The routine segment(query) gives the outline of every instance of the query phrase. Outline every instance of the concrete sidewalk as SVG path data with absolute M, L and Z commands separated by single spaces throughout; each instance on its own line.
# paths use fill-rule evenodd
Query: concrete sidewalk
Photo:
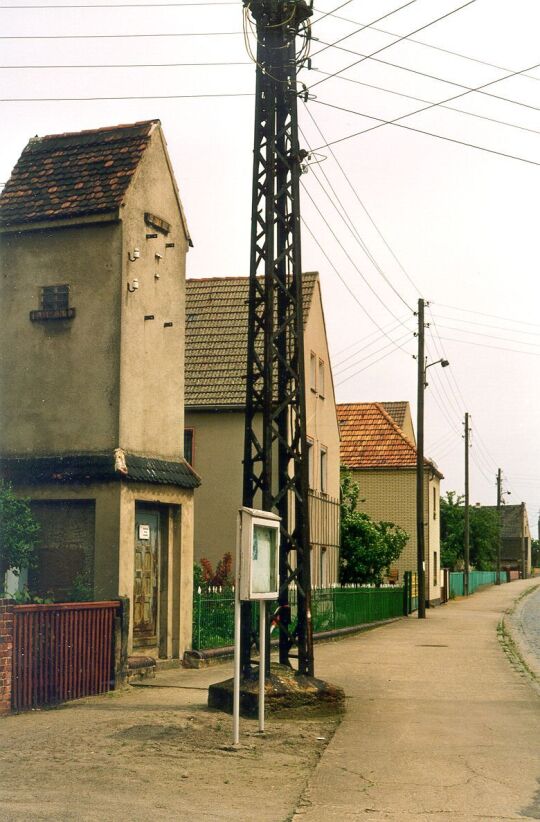
M 453 601 L 429 612 L 424 622 L 412 617 L 358 638 L 347 640 L 317 649 L 317 674 L 343 687 L 348 697 L 346 716 L 315 769 L 293 819 L 297 822 L 327 822 L 331 820 L 417 820 L 540 819 L 540 700 L 528 677 L 507 658 L 498 636 L 498 625 L 505 611 L 535 581 L 525 580 L 478 592 L 466 600 Z

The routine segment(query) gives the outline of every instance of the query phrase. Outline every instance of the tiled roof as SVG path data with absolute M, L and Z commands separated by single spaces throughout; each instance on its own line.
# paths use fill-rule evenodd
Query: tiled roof
M 151 120 L 128 125 L 122 125 L 86 131 L 32 138 L 24 150 L 0 196 L 0 224 L 4 225 L 99 214 L 113 210 L 121 205 L 127 188 L 147 146 L 152 132 L 160 120 Z
M 400 401 L 396 402 L 383 402 L 381 404 L 385 410 L 392 418 L 395 421 L 399 428 L 403 428 L 408 404 L 407 401 Z
M 185 460 L 177 461 L 162 460 L 125 454 L 127 473 L 121 473 L 115 470 L 115 458 L 112 454 L 73 455 L 50 457 L 6 458 L 0 460 L 0 477 L 8 481 L 33 485 L 42 483 L 63 484 L 118 480 L 172 485 L 184 488 L 197 488 L 201 480 Z
M 336 405 L 341 439 L 341 462 L 350 469 L 388 468 L 415 468 L 417 455 L 416 448 L 403 433 L 400 428 L 380 403 L 351 403 Z M 424 464 L 434 470 L 438 476 L 442 477 L 434 463 L 426 459 Z
M 244 406 L 245 402 L 245 380 L 247 355 L 248 294 L 249 278 L 245 277 L 190 279 L 186 281 L 186 348 L 185 371 L 185 406 L 192 407 Z M 318 274 L 307 273 L 303 275 L 304 324 L 307 320 Z

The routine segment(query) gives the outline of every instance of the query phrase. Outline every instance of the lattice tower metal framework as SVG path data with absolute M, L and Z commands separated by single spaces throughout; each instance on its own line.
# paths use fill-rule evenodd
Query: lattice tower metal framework
M 309 38 L 309 20 L 312 10 L 304 1 L 252 0 L 244 9 L 256 22 L 256 87 L 249 298 L 248 350 L 243 488 L 243 505 L 277 511 L 281 518 L 279 610 L 278 614 L 280 663 L 291 664 L 291 658 L 298 658 L 298 674 L 314 674 L 311 616 L 311 588 L 304 360 L 299 181 L 306 152 L 299 149 L 297 115 L 298 85 L 296 76 L 299 60 L 296 47 L 297 36 Z M 250 675 L 251 629 L 251 609 L 249 603 L 242 605 L 242 670 L 245 677 Z M 290 617 L 289 592 L 294 584 L 297 597 L 297 618 L 294 624 Z

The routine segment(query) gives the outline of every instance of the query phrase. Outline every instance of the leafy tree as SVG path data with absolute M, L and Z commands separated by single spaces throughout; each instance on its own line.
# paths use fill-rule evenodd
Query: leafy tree
M 231 588 L 234 583 L 233 561 L 231 552 L 226 552 L 218 562 L 215 569 L 207 558 L 202 558 L 199 564 L 195 564 L 194 569 L 194 589 L 197 590 L 198 588 L 205 589 L 211 586 L 215 586 L 227 588 Z
M 36 549 L 39 527 L 32 514 L 28 500 L 16 497 L 10 484 L 0 480 L 0 583 L 7 569 L 19 574 L 22 569 L 34 567 L 36 562 Z
M 470 564 L 479 570 L 493 570 L 496 564 L 500 527 L 497 512 L 492 509 L 483 507 L 469 506 L 469 554 Z M 464 557 L 465 512 L 464 497 L 458 495 L 453 491 L 449 491 L 441 500 L 440 514 L 441 522 L 441 565 L 453 569 L 463 567 Z
M 388 568 L 400 555 L 409 538 L 408 534 L 398 526 L 388 522 L 375 522 L 366 514 L 357 510 L 359 487 L 348 470 L 342 468 L 341 475 L 341 534 L 340 557 L 340 579 L 342 583 L 369 584 L 380 585 Z

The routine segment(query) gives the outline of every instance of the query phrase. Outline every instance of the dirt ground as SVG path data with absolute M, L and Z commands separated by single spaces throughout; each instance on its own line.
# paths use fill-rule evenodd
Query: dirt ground
M 199 671 L 171 670 L 160 673 L 155 679 L 121 692 L 80 700 L 55 709 L 41 710 L 0 719 L 0 818 L 6 822 L 41 820 L 99 822 L 130 820 L 221 820 L 282 822 L 291 818 L 308 778 L 339 723 L 337 717 L 268 718 L 265 736 L 258 735 L 256 720 L 241 720 L 241 749 L 231 750 L 231 716 L 206 708 L 207 685 L 230 676 L 229 665 Z

